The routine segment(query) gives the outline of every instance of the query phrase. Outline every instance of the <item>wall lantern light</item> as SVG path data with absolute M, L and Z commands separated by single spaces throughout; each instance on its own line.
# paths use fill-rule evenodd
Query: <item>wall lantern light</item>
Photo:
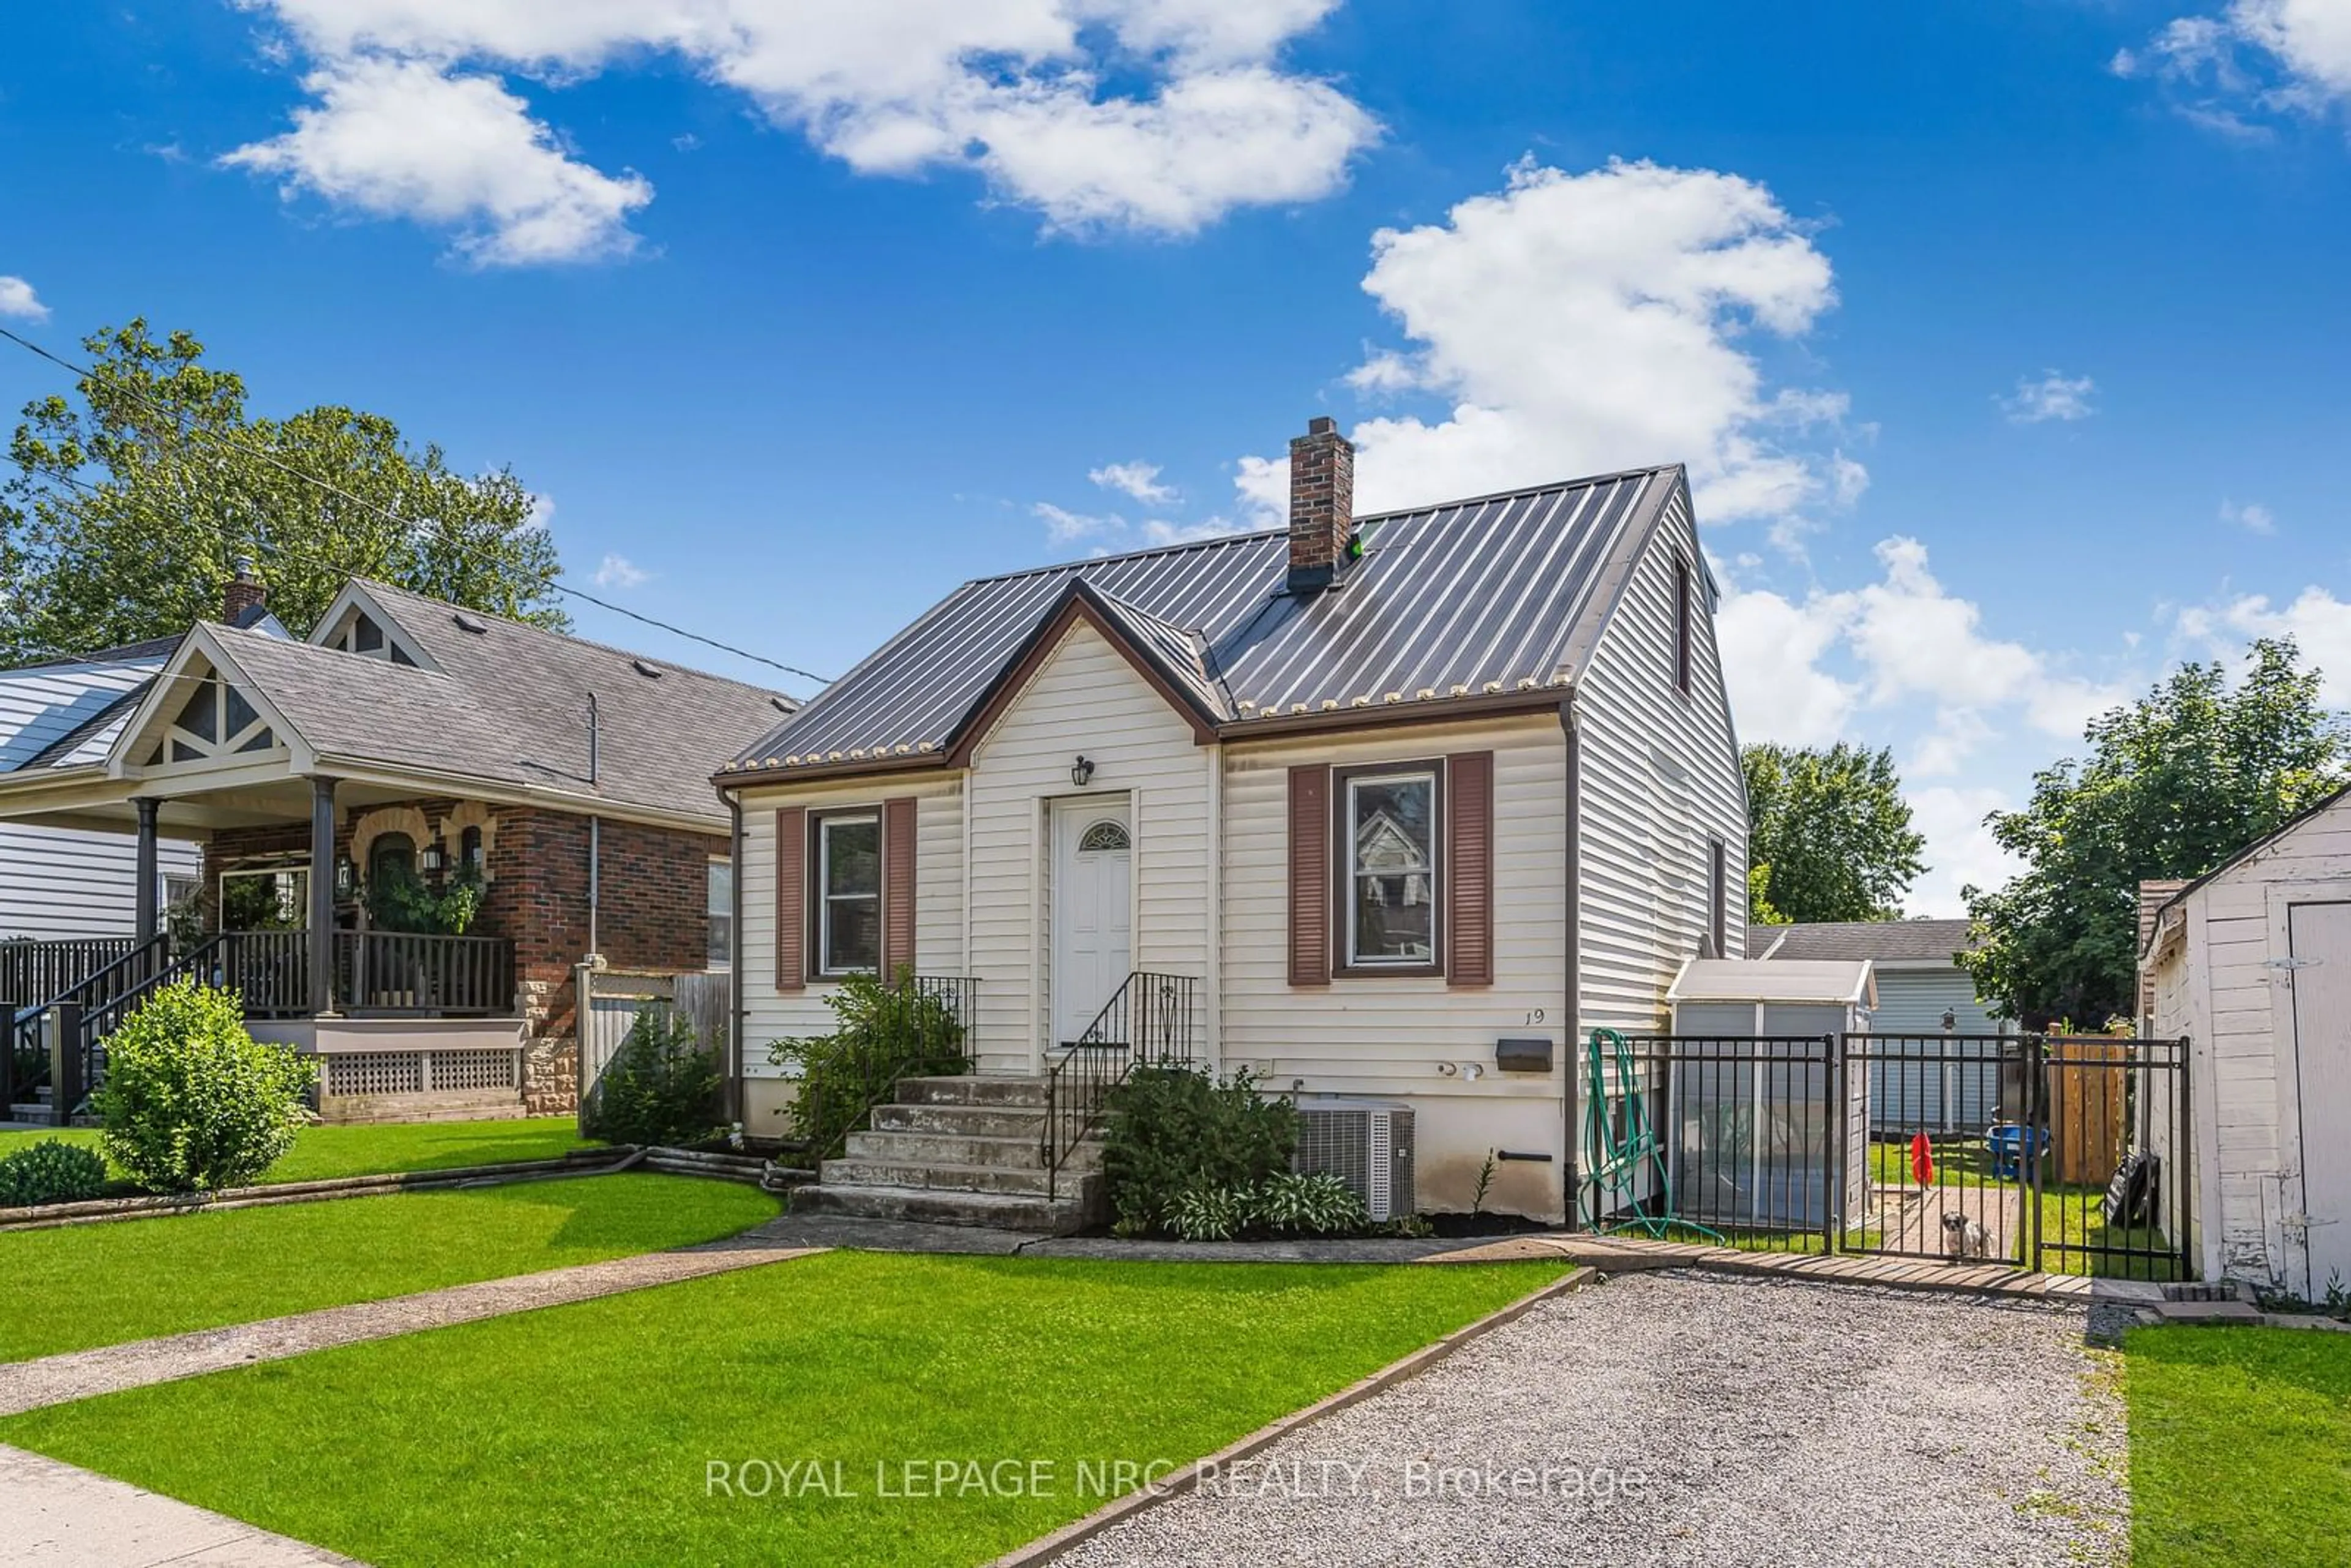
M 434 840 L 423 847 L 419 854 L 419 864 L 422 870 L 428 874 L 438 874 L 444 868 L 445 854 L 440 841 Z
M 1095 771 L 1095 764 L 1082 754 L 1075 758 L 1071 769 L 1072 783 L 1081 789 L 1088 785 Z
M 1957 1030 L 1958 1021 L 1955 1010 L 1947 1009 L 1941 1019 L 1941 1029 L 1947 1034 L 1953 1033 Z

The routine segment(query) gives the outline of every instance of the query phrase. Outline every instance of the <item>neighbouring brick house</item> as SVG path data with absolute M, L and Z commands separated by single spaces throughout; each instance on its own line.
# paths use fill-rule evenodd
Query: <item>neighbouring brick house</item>
M 142 985 L 171 967 L 239 986 L 256 1032 L 289 1040 L 323 1057 L 322 1101 L 330 1115 L 560 1112 L 577 1103 L 576 966 L 683 973 L 726 966 L 733 915 L 731 816 L 707 782 L 715 765 L 795 709 L 781 695 L 356 579 L 305 640 L 256 615 L 258 584 L 232 584 L 229 622 L 193 627 L 151 679 L 59 724 L 56 739 L 0 775 L 0 820 L 131 832 L 149 863 L 164 837 L 195 841 L 203 870 L 192 899 L 165 911 L 145 878 L 130 941 L 48 956 L 51 985 L 75 979 L 100 1014 L 114 999 L 89 973 L 136 948 Z M 479 907 L 463 934 L 397 928 L 380 911 L 392 881 L 426 898 L 475 883 Z M 51 998 L 0 996 L 0 1018 Z

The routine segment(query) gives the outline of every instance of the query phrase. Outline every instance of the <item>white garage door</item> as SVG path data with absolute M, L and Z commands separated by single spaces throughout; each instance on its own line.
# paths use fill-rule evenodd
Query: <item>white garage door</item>
M 2304 1185 L 2302 1208 L 2306 1228 L 2307 1262 L 2304 1294 L 2314 1300 L 2324 1296 L 2332 1279 L 2351 1290 L 2351 903 L 2296 904 L 2289 909 L 2290 950 L 2293 957 L 2297 1082 Z

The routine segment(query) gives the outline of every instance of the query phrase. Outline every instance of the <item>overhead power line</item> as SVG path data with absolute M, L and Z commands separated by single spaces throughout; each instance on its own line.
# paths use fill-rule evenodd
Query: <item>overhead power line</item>
M 829 678 L 792 664 L 724 642 L 607 601 L 551 578 L 547 585 L 551 591 L 691 642 L 824 685 L 830 684 Z M 386 507 L 297 467 L 267 451 L 251 446 L 215 431 L 198 431 L 204 437 L 269 465 L 300 481 L 376 514 L 402 529 L 415 530 L 430 526 L 415 519 L 403 518 Z M 86 380 L 95 376 L 92 369 L 77 364 L 3 326 L 0 336 L 43 360 Z M 287 546 L 282 539 L 271 539 L 271 548 L 281 553 L 296 555 L 327 570 L 346 570 Z M 134 386 L 122 389 L 151 409 L 161 409 L 157 402 Z M 98 488 L 64 474 L 47 474 L 47 477 L 59 479 L 97 495 Z

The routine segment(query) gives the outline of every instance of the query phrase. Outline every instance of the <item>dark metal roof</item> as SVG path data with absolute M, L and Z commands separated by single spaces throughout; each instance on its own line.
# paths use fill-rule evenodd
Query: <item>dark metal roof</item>
M 1762 946 L 1761 957 L 1772 960 L 1871 960 L 1883 963 L 1934 961 L 1954 962 L 1956 954 L 1970 946 L 1970 921 L 1964 919 L 1907 919 L 1872 922 L 1800 924 L 1778 927 L 1760 927 L 1750 932 L 1750 947 Z
M 1240 734 L 1262 719 L 1479 698 L 1552 686 L 1569 677 L 1566 663 L 1597 639 L 1584 632 L 1613 609 L 1614 563 L 1642 541 L 1682 479 L 1671 465 L 1358 519 L 1365 553 L 1339 586 L 1304 599 L 1286 592 L 1287 533 L 1240 535 L 967 582 L 735 759 L 728 773 L 937 758 L 956 743 L 998 679 L 1078 581 L 1220 725 Z

